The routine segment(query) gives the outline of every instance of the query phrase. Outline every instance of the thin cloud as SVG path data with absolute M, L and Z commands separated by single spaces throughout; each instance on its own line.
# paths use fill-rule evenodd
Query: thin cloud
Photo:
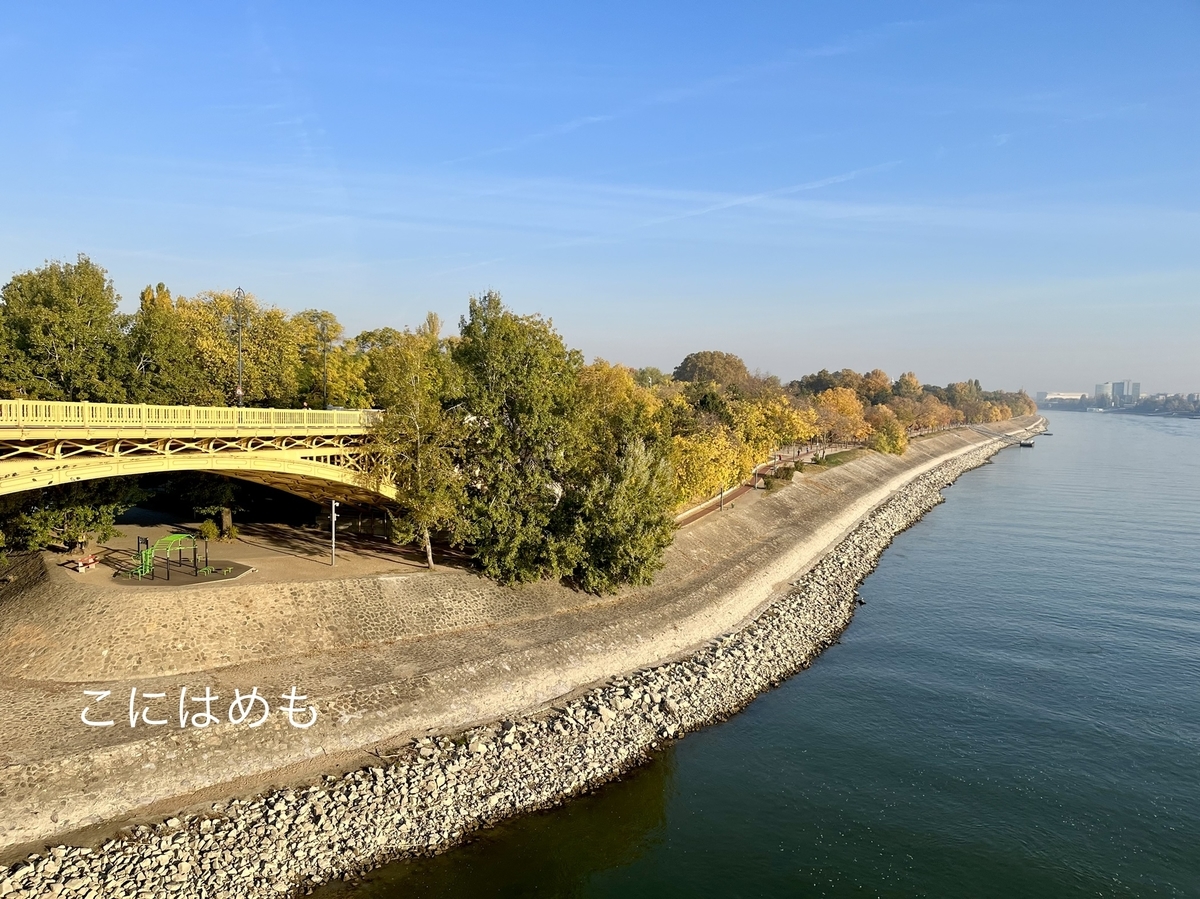
M 753 194 L 743 195 L 685 212 L 653 219 L 642 223 L 636 227 L 646 227 L 705 215 L 715 212 L 786 196 L 800 192 L 819 189 L 834 184 L 846 182 L 865 174 L 871 174 L 887 170 L 900 164 L 898 160 L 820 179 Z
M 544 140 L 572 132 L 581 128 L 622 119 L 654 107 L 674 104 L 710 94 L 721 89 L 794 67 L 802 60 L 834 57 L 861 51 L 876 44 L 897 30 L 915 24 L 904 21 L 890 24 L 881 28 L 857 34 L 843 41 L 789 53 L 782 58 L 765 63 L 737 68 L 727 73 L 702 80 L 693 85 L 661 90 L 630 103 L 612 113 L 583 116 L 530 134 L 508 143 L 472 154 L 443 161 L 442 165 L 450 165 L 511 152 Z
M 884 171 L 899 165 L 898 160 L 818 179 L 762 192 L 732 197 L 681 213 L 658 217 L 618 229 L 571 239 L 555 241 L 536 248 L 537 252 L 563 248 L 620 241 L 638 230 L 675 221 L 698 217 L 733 208 L 750 205 L 853 180 L 859 176 Z M 511 259 L 510 254 L 430 274 L 430 278 L 490 265 Z M 663 192 L 654 192 L 661 199 Z
M 1063 122 L 1072 123 L 1094 121 L 1124 116 L 1132 112 L 1141 112 L 1149 109 L 1149 104 L 1145 102 L 1128 104 L 1112 108 L 1065 118 Z
M 430 273 L 425 280 L 446 276 L 445 275 L 458 273 L 488 266 L 500 262 L 505 261 L 508 257 L 502 256 L 444 270 Z
M 444 161 L 442 165 L 450 165 L 496 155 L 516 150 L 548 138 L 569 133 L 578 129 L 614 119 L 616 115 L 592 115 L 580 117 L 553 127 L 531 134 L 507 144 L 464 156 Z

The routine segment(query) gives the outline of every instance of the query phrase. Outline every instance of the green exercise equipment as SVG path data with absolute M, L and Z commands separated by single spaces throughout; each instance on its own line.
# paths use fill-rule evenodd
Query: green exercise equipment
M 211 573 L 213 569 L 208 563 L 207 540 L 205 544 L 203 573 L 199 563 L 198 538 L 190 534 L 169 534 L 151 544 L 148 538 L 139 536 L 136 554 L 137 563 L 134 568 L 124 573 L 129 577 L 156 579 L 155 566 L 160 553 L 165 571 L 165 579 L 169 582 L 172 565 L 182 568 L 186 565 L 184 555 L 185 549 L 191 548 L 190 566 L 196 576 Z M 178 557 L 173 559 L 173 553 Z

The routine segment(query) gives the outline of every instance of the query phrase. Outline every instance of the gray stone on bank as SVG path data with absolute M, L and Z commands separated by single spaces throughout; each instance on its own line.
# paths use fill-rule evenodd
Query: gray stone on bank
M 304 895 L 330 880 L 348 880 L 392 860 L 441 852 L 478 830 L 514 815 L 559 804 L 615 778 L 646 761 L 664 742 L 731 716 L 762 693 L 806 667 L 825 648 L 836 641 L 853 616 L 858 588 L 894 537 L 943 500 L 939 491 L 1006 445 L 998 440 L 950 460 L 913 480 L 870 514 L 781 597 L 738 631 L 721 636 L 687 658 L 619 677 L 550 711 L 474 729 L 455 737 L 424 737 L 396 750 L 389 765 L 358 770 L 302 789 L 285 789 L 253 800 L 213 804 L 211 815 L 170 818 L 156 827 L 140 826 L 96 849 L 59 846 L 0 872 L 0 898 L 137 899 L 156 897 L 271 897 Z

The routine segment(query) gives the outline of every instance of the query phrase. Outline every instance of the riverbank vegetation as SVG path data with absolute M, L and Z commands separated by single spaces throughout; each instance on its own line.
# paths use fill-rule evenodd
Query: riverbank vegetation
M 332 312 L 312 309 L 293 314 L 223 290 L 178 298 L 163 284 L 143 289 L 137 311 L 125 315 L 105 271 L 82 255 L 73 263 L 53 262 L 13 277 L 0 294 L 0 398 L 232 406 L 240 382 L 245 405 L 308 408 L 344 407 L 381 409 L 364 456 L 366 485 L 394 484 L 398 497 L 388 512 L 393 539 L 421 544 L 432 567 L 434 536 L 467 548 L 486 575 L 507 583 L 562 577 L 591 592 L 650 581 L 672 536 L 675 513 L 739 483 L 775 451 L 860 446 L 887 453 L 903 454 L 910 434 L 959 424 L 997 421 L 1035 411 L 1026 394 L 984 391 L 978 381 L 924 386 L 911 371 L 894 380 L 882 371 L 822 370 L 785 384 L 776 376 L 751 373 L 741 358 L 718 350 L 690 353 L 669 375 L 655 368 L 632 369 L 598 359 L 588 362 L 540 315 L 517 316 L 494 292 L 471 298 L 456 335 L 442 336 L 443 326 L 432 314 L 416 329 L 379 328 L 349 338 Z M 53 494 L 40 499 L 60 523 L 81 520 L 88 497 Z M 50 525 L 33 525 L 28 500 L 0 523 L 10 534 L 21 515 L 20 534 L 47 540 Z

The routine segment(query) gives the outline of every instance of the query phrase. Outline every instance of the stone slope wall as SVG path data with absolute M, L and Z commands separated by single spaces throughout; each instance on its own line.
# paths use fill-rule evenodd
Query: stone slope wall
M 224 612 L 241 635 L 271 633 L 271 642 L 216 647 L 246 660 L 186 677 L 142 674 L 82 675 L 83 684 L 0 676 L 8 700 L 0 706 L 0 787 L 5 813 L 0 819 L 0 849 L 11 859 L 20 846 L 90 829 L 91 834 L 128 815 L 152 821 L 197 801 L 258 793 L 272 783 L 296 783 L 364 765 L 364 750 L 417 735 L 460 732 L 478 724 L 526 714 L 613 677 L 682 657 L 741 626 L 788 592 L 788 584 L 819 561 L 872 510 L 910 483 L 949 461 L 1006 444 L 1003 433 L 1038 424 L 1034 420 L 944 434 L 916 441 L 902 458 L 870 453 L 771 494 L 761 492 L 731 511 L 711 515 L 679 532 L 656 584 L 599 600 L 546 583 L 510 591 L 468 574 L 447 571 L 413 580 L 424 585 L 408 602 L 426 604 L 452 626 L 457 602 L 483 608 L 479 622 L 426 635 L 392 630 L 385 639 L 349 643 L 346 630 L 308 631 L 337 618 L 338 603 L 377 602 L 379 594 L 343 592 L 314 614 L 298 614 L 274 625 L 255 613 L 254 590 L 195 591 Z M 194 691 L 207 685 L 222 696 L 255 685 L 276 696 L 298 683 L 320 706 L 321 718 L 311 730 L 297 732 L 275 717 L 255 730 L 221 724 L 205 729 L 81 727 L 79 690 L 100 688 L 127 697 L 132 689 L 178 694 L 181 684 Z M 131 657 L 135 667 L 187 660 L 192 650 L 178 633 L 143 630 L 145 657 Z M 52 636 L 54 620 L 73 620 L 58 609 L 41 620 L 30 614 L 25 622 Z M 107 649 L 103 616 L 93 631 L 89 665 Z M 369 610 L 397 621 L 405 608 Z M 25 664 L 55 659 L 70 660 L 61 650 Z M 514 595 L 521 603 L 516 613 L 501 604 Z M 127 626 L 117 608 L 108 608 L 112 620 Z M 75 597 L 76 611 L 94 599 Z M 248 652 L 265 645 L 266 658 Z
M 556 804 L 593 788 L 646 759 L 666 741 L 734 713 L 760 693 L 807 666 L 848 624 L 854 612 L 856 589 L 894 537 L 942 500 L 940 491 L 964 471 L 984 463 L 1002 444 L 993 442 L 957 455 L 919 475 L 871 512 L 783 594 L 737 631 L 723 635 L 683 658 L 618 677 L 549 711 L 470 730 L 457 736 L 419 739 L 392 753 L 388 764 L 354 772 L 302 789 L 279 791 L 251 801 L 214 805 L 211 815 L 173 818 L 156 827 L 143 826 L 95 851 L 61 846 L 0 873 L 0 897 L 180 895 L 246 897 L 302 895 L 333 878 L 346 877 L 397 858 L 439 851 L 466 838 L 473 831 L 508 816 Z

